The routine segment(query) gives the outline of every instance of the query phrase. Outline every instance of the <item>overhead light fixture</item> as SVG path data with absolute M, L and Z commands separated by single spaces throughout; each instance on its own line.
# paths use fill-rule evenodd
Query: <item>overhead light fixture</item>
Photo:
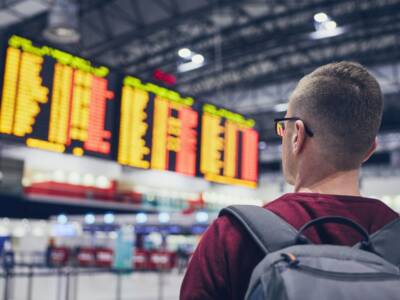
M 136 216 L 136 222 L 141 224 L 142 223 L 146 223 L 148 219 L 147 214 L 143 213 L 138 213 Z
M 192 62 L 198 64 L 202 64 L 204 61 L 204 56 L 200 54 L 197 54 L 192 57 Z
M 54 0 L 49 12 L 48 17 L 48 21 L 47 26 L 43 33 L 44 37 L 50 41 L 55 43 L 64 44 L 68 44 L 77 43 L 80 39 L 78 14 L 79 10 L 78 2 L 75 0 Z
M 184 60 L 178 66 L 178 72 L 182 73 L 197 69 L 198 68 L 202 67 L 204 64 L 205 60 L 204 56 L 191 50 L 188 48 L 182 48 L 178 51 L 178 55 Z
M 203 62 L 202 64 L 198 64 L 193 62 L 187 62 L 189 63 L 185 63 L 178 65 L 178 72 L 182 73 L 194 70 L 199 68 L 203 66 Z
M 159 212 L 158 219 L 160 223 L 168 223 L 170 220 L 170 216 L 169 214 L 165 212 L 161 212 L 160 214 Z
M 339 35 L 345 32 L 345 29 L 342 27 L 338 27 L 337 23 L 329 17 L 326 13 L 322 12 L 320 12 L 314 15 L 314 22 L 315 32 L 311 32 L 310 37 L 313 39 L 319 39 L 331 37 Z
M 178 65 L 178 72 L 182 73 L 185 72 L 191 71 L 199 68 L 203 66 L 205 61 L 204 55 L 198 54 L 197 53 L 192 56 L 190 61 L 182 63 Z
M 195 217 L 197 222 L 200 223 L 206 223 L 208 221 L 209 217 L 208 213 L 204 211 L 201 211 L 197 212 Z
M 178 55 L 183 58 L 191 58 L 192 54 L 192 51 L 188 48 L 182 48 L 178 51 Z
M 337 27 L 337 23 L 334 21 L 331 20 L 324 23 L 324 25 L 325 29 L 329 31 L 335 30 Z
M 58 214 L 57 221 L 59 224 L 66 224 L 68 221 L 68 219 L 66 215 L 62 214 L 60 214 L 59 216 Z
M 314 15 L 314 21 L 320 23 L 322 23 L 328 21 L 329 18 L 327 14 L 323 12 L 320 12 Z
M 104 216 L 104 223 L 109 224 L 110 224 L 114 223 L 115 219 L 115 218 L 114 214 L 110 213 L 106 213 Z
M 86 214 L 84 218 L 85 223 L 90 225 L 95 223 L 96 220 L 95 215 L 88 213 L 90 214 Z

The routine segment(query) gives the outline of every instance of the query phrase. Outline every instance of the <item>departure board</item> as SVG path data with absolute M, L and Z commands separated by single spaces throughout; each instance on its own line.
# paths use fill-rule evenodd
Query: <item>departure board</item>
M 178 93 L 150 83 L 144 83 L 139 79 L 128 75 L 124 80 L 122 90 L 118 162 L 124 165 L 146 169 L 169 170 L 191 176 L 196 176 L 197 144 L 199 113 L 194 107 L 195 103 L 192 97 L 183 97 Z
M 234 112 L 195 100 L 191 97 L 183 96 L 177 92 L 142 80 L 136 77 L 109 70 L 106 66 L 102 66 L 52 47 L 35 43 L 28 39 L 14 35 L 9 38 L 0 51 L 0 70 L 2 70 L 0 86 L 0 137 L 7 140 L 22 143 L 29 147 L 81 156 L 85 155 L 115 160 L 122 165 L 138 168 L 178 172 L 185 175 L 201 177 L 212 182 L 253 187 L 257 186 L 258 170 L 258 134 L 254 127 L 254 121 Z
M 114 117 L 116 105 L 114 92 L 117 78 L 115 74 L 111 74 L 106 66 L 94 66 L 87 60 L 47 46 L 38 46 L 28 39 L 13 35 L 8 41 L 8 45 L 3 55 L 4 68 L 1 92 L 0 119 L 0 134 L 13 140 L 23 142 L 29 147 L 65 153 L 71 153 L 78 156 L 89 155 L 105 158 L 112 158 L 112 137 L 114 129 Z
M 251 119 L 247 119 L 241 115 L 215 106 L 210 104 L 204 104 L 202 108 L 200 155 L 200 172 L 204 177 L 207 180 L 219 183 L 239 185 L 253 188 L 257 186 L 258 176 L 258 133 L 254 128 L 255 122 Z

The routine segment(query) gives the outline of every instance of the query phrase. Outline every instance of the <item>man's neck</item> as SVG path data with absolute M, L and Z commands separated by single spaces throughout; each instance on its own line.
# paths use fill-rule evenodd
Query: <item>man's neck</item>
M 297 178 L 294 188 L 295 193 L 296 192 L 319 193 L 324 194 L 345 195 L 356 196 L 360 196 L 359 183 L 359 170 L 352 170 L 350 171 L 336 172 L 327 176 L 325 176 L 321 179 L 307 180 L 302 180 L 301 177 Z

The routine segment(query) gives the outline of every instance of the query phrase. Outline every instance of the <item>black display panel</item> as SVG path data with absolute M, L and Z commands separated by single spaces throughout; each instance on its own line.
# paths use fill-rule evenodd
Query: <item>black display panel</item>
M 8 39 L 1 54 L 0 111 L 0 136 L 4 139 L 25 144 L 28 147 L 81 156 L 85 155 L 114 160 L 123 165 L 138 168 L 171 171 L 190 176 L 197 176 L 213 182 L 251 187 L 256 187 L 258 175 L 258 136 L 254 121 L 234 112 L 181 95 L 177 92 L 150 82 L 144 82 L 137 77 L 126 75 L 52 47 L 35 43 L 28 39 L 14 35 Z
M 198 133 L 199 116 L 194 99 L 190 97 L 183 97 L 178 93 L 150 83 L 142 83 L 140 79 L 128 75 L 123 81 L 120 121 L 120 126 L 118 162 L 124 165 L 147 169 L 168 170 L 191 176 L 196 176 L 196 165 L 198 149 L 197 139 Z
M 114 118 L 116 109 L 115 91 L 117 87 L 117 76 L 109 71 L 106 66 L 95 66 L 87 60 L 47 46 L 39 46 L 27 39 L 14 35 L 8 41 L 7 47 L 2 54 L 4 59 L 3 78 L 1 89 L 0 124 L 0 134 L 13 140 L 25 143 L 28 147 L 73 154 L 78 156 L 87 155 L 112 159 L 112 142 L 115 122 Z

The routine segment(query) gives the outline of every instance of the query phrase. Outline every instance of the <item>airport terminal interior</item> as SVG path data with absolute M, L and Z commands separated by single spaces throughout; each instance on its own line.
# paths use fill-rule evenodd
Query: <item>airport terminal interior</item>
M 179 290 L 188 262 L 202 236 L 222 208 L 234 204 L 263 205 L 292 190 L 283 177 L 281 163 L 281 139 L 275 134 L 274 119 L 285 115 L 290 94 L 303 76 L 323 64 L 345 60 L 360 62 L 376 77 L 381 86 L 385 100 L 382 125 L 378 135 L 378 149 L 363 166 L 359 180 L 363 196 L 379 199 L 400 213 L 400 0 L 303 0 L 0 0 L 0 300 L 171 300 L 179 298 Z

